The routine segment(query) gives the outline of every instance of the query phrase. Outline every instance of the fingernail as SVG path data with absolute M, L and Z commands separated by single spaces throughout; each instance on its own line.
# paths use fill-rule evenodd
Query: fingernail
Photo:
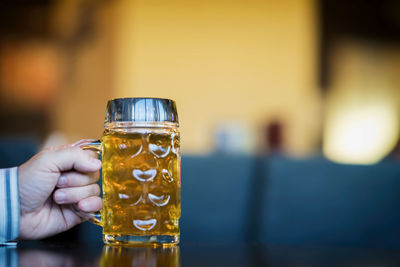
M 67 178 L 63 175 L 59 178 L 58 182 L 58 186 L 63 186 L 67 184 Z
M 65 200 L 66 198 L 66 194 L 62 191 L 56 191 L 54 195 L 54 200 L 55 198 L 56 202 L 61 202 Z

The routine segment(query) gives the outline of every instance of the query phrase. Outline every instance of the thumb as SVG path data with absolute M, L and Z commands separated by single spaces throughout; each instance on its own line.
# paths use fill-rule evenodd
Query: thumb
M 58 172 L 68 171 L 73 169 L 80 172 L 93 172 L 98 171 L 101 167 L 101 161 L 94 157 L 93 156 L 94 152 L 90 151 L 87 151 L 75 146 L 69 145 L 70 146 L 65 146 L 55 149 L 48 150 L 46 154 L 47 154 L 48 160 L 53 163 Z

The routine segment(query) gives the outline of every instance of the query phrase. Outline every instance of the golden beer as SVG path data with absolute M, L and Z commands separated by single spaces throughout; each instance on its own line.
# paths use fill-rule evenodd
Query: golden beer
M 180 147 L 179 134 L 175 128 L 156 128 L 150 129 L 140 128 L 122 129 L 117 130 L 107 129 L 102 137 L 103 175 L 103 208 L 102 212 L 103 234 L 107 236 L 161 236 L 172 237 L 179 236 L 179 222 L 181 206 Z

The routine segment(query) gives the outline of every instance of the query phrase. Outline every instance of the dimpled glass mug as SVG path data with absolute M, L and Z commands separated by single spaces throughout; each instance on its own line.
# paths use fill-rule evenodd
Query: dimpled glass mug
M 178 119 L 175 102 L 169 99 L 151 98 L 121 98 L 108 101 L 103 135 L 101 140 L 83 140 L 77 143 L 81 148 L 97 151 L 102 157 L 103 207 L 99 214 L 78 212 L 82 216 L 103 227 L 103 239 L 106 244 L 115 245 L 173 245 L 179 243 L 179 220 L 181 212 L 180 136 L 178 129 Z

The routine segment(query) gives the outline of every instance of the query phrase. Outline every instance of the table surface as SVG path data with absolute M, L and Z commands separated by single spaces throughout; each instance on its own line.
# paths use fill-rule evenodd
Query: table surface
M 6 248 L 11 252 L 16 255 L 20 266 L 169 266 L 173 267 L 180 266 L 259 266 L 400 266 L 400 250 L 384 250 L 365 248 L 325 247 L 317 246 L 313 247 L 252 244 L 207 244 L 183 243 L 176 247 L 168 248 L 152 248 L 148 247 L 122 248 L 106 246 L 99 242 L 82 244 L 57 242 L 24 241 L 19 243 L 17 248 Z

